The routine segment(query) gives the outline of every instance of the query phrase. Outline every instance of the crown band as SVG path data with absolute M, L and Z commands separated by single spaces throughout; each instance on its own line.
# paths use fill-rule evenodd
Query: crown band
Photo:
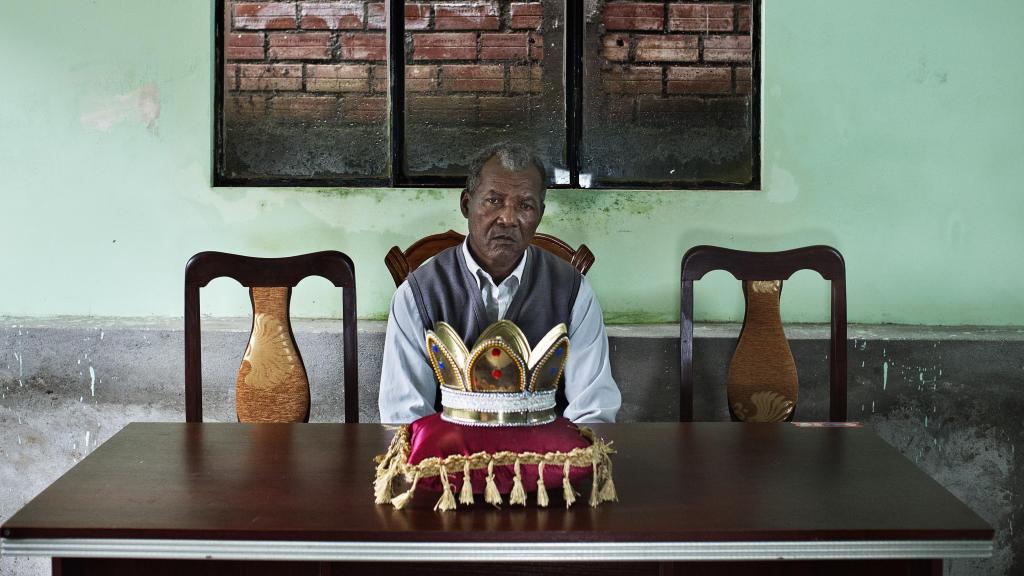
M 530 426 L 546 424 L 555 420 L 556 416 L 554 408 L 547 409 L 537 412 L 529 412 L 525 413 L 519 412 L 512 413 L 506 412 L 483 412 L 472 410 L 444 407 L 441 416 L 443 420 L 457 424 L 473 426 Z
M 531 393 L 496 393 L 464 392 L 441 387 L 442 405 L 458 409 L 476 410 L 482 412 L 497 412 L 520 413 L 531 412 L 554 408 L 556 403 L 556 390 L 548 390 Z
M 465 392 L 441 388 L 443 410 L 442 417 L 450 422 L 476 424 L 489 426 L 512 425 L 529 425 L 546 423 L 555 419 L 554 409 L 556 402 L 556 391 L 552 390 L 521 394 L 503 393 L 481 393 Z

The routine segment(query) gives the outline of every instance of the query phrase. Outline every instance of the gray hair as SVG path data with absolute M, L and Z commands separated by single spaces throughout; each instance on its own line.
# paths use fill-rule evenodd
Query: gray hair
M 548 179 L 547 170 L 542 160 L 529 148 L 523 145 L 507 142 L 501 142 L 485 148 L 472 160 L 468 171 L 466 187 L 470 195 L 475 194 L 480 182 L 480 175 L 485 164 L 493 158 L 498 158 L 502 166 L 508 171 L 522 171 L 531 168 L 535 169 L 540 177 L 540 187 L 539 196 L 542 203 L 545 197 Z

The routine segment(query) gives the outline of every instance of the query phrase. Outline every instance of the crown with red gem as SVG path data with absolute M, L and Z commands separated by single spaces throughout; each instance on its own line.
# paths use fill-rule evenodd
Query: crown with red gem
M 482 426 L 527 426 L 545 424 L 554 420 L 557 387 L 567 359 L 569 342 L 565 324 L 559 324 L 549 331 L 532 350 L 523 331 L 511 321 L 499 320 L 485 329 L 470 350 L 455 330 L 445 322 L 439 322 L 426 333 L 427 354 L 441 388 L 443 412 L 441 418 L 454 423 Z

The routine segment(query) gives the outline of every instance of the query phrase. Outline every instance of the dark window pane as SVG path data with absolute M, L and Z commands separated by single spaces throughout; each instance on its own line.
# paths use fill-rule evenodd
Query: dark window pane
M 468 161 L 480 148 L 497 141 L 512 140 L 534 147 L 550 167 L 553 179 L 556 170 L 564 170 L 565 126 L 563 48 L 564 5 L 563 1 L 515 2 L 508 0 L 475 0 L 459 2 L 405 2 L 406 54 L 405 93 L 406 175 L 413 178 L 464 176 Z
M 753 182 L 753 150 L 751 2 L 643 2 L 608 0 L 604 2 L 587 2 L 584 49 L 583 138 L 581 145 L 581 185 L 610 186 L 626 182 L 687 185 L 701 183 L 743 185 Z
M 296 180 L 334 180 L 386 178 L 388 157 L 387 116 L 386 22 L 383 2 L 350 1 L 329 3 L 288 0 L 249 2 L 228 0 L 224 3 L 223 140 L 221 147 L 221 177 L 229 179 Z

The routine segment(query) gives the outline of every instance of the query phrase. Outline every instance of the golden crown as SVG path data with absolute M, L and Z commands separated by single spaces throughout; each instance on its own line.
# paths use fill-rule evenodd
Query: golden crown
M 569 342 L 565 323 L 559 324 L 550 330 L 532 350 L 522 330 L 510 320 L 499 320 L 486 328 L 469 350 L 454 328 L 441 321 L 426 333 L 427 354 L 441 387 L 443 411 L 442 418 L 453 423 L 486 426 L 527 426 L 549 423 L 555 419 L 555 399 L 558 383 L 567 360 Z

